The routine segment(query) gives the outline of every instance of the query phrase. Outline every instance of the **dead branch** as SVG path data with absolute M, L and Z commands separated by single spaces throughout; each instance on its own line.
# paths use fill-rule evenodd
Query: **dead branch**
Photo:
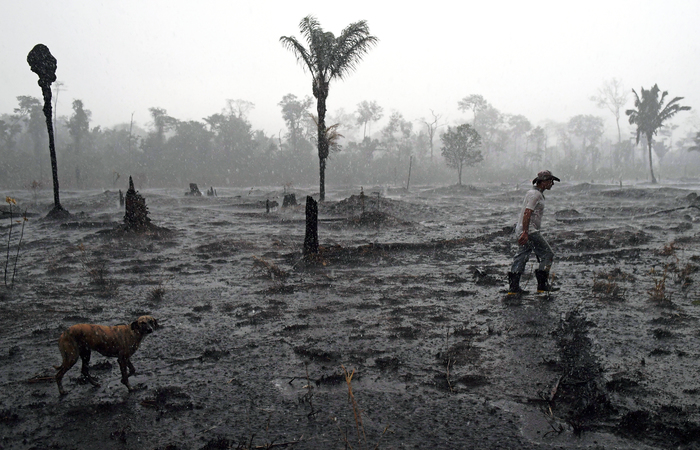
M 260 268 L 267 272 L 267 275 L 274 279 L 283 279 L 289 276 L 289 274 L 281 269 L 275 264 L 254 255 L 253 257 L 254 261 L 253 263 L 254 267 Z

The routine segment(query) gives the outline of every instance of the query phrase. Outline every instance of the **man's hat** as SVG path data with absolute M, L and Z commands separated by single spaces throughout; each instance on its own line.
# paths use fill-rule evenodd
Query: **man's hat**
M 544 181 L 553 180 L 559 182 L 561 181 L 558 177 L 554 176 L 549 170 L 545 170 L 538 173 L 536 178 L 533 179 L 532 183 L 533 185 L 540 181 Z

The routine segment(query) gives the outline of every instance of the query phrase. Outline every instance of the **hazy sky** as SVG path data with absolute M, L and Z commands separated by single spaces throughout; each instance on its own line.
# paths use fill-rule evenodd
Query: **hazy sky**
M 338 35 L 347 24 L 364 19 L 379 42 L 346 80 L 332 83 L 327 107 L 331 114 L 341 107 L 351 113 L 362 100 L 376 100 L 388 115 L 395 109 L 410 121 L 430 116 L 431 108 L 449 125 L 470 118 L 457 109 L 457 101 L 470 94 L 481 94 L 501 112 L 526 115 L 535 125 L 546 119 L 564 121 L 577 114 L 595 114 L 605 118 L 611 134 L 614 126 L 611 113 L 596 108 L 589 99 L 606 80 L 616 77 L 629 89 L 650 88 L 655 82 L 672 97 L 684 96 L 683 104 L 700 110 L 700 26 L 700 0 L 631 1 L 565 1 L 436 1 L 400 3 L 379 0 L 342 2 L 317 1 L 145 0 L 1 0 L 0 29 L 4 30 L 0 46 L 0 113 L 11 113 L 20 94 L 41 97 L 36 75 L 31 72 L 25 58 L 36 43 L 46 44 L 58 61 L 57 76 L 65 85 L 59 96 L 58 115 L 71 115 L 71 101 L 79 98 L 92 113 L 92 126 L 109 127 L 129 121 L 133 112 L 136 123 L 147 128 L 150 119 L 148 107 L 160 107 L 179 120 L 200 120 L 225 108 L 226 99 L 243 99 L 256 104 L 248 116 L 254 128 L 273 135 L 285 127 L 278 104 L 288 92 L 300 98 L 311 94 L 310 77 L 278 40 L 283 34 L 300 37 L 298 24 L 305 15 L 315 14 L 324 29 Z M 683 125 L 692 115 L 683 112 L 675 122 Z

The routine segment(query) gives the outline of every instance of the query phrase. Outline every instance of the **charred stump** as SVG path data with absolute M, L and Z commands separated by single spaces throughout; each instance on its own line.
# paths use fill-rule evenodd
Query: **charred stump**
M 364 191 L 362 185 L 361 188 L 360 196 L 361 209 L 363 216 L 365 212 L 365 196 Z
M 139 231 L 148 228 L 151 220 L 148 216 L 148 209 L 144 198 L 135 190 L 131 175 L 129 178 L 129 187 L 126 193 L 125 200 L 126 214 L 125 212 L 124 221 L 126 230 L 131 231 Z
M 297 205 L 297 202 L 296 197 L 294 193 L 289 193 L 291 194 L 284 194 L 284 197 L 282 207 L 284 208 Z
M 193 196 L 202 196 L 202 192 L 199 189 L 196 183 L 191 183 L 189 184 L 190 190 L 186 195 Z
M 306 231 L 303 251 L 304 257 L 309 257 L 313 255 L 317 255 L 319 251 L 318 232 L 318 204 L 311 196 L 307 196 L 306 203 Z
M 120 207 L 124 207 L 125 203 L 124 195 L 121 190 L 120 188 L 119 190 L 119 201 Z

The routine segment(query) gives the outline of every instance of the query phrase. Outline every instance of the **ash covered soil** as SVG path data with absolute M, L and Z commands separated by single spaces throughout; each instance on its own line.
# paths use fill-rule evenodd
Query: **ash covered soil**
M 321 257 L 312 265 L 300 258 L 304 237 L 305 189 L 293 190 L 301 205 L 265 211 L 266 200 L 282 203 L 282 189 L 217 189 L 218 197 L 188 197 L 183 189 L 142 189 L 153 223 L 168 230 L 137 235 L 111 232 L 124 216 L 116 191 L 63 191 L 62 203 L 73 215 L 62 223 L 42 219 L 52 205 L 52 193 L 4 192 L 32 214 L 26 224 L 13 289 L 0 288 L 0 448 L 138 448 L 142 449 L 261 448 L 327 449 L 340 448 L 605 449 L 700 448 L 700 236 L 700 183 L 688 181 L 653 185 L 557 184 L 547 195 L 544 232 L 555 252 L 554 284 L 562 289 L 551 297 L 532 295 L 517 299 L 505 296 L 506 277 L 515 248 L 510 232 L 527 186 L 491 185 L 365 189 L 364 201 L 356 188 L 330 188 L 326 202 L 319 205 Z M 132 359 L 137 372 L 130 378 L 134 393 L 122 386 L 117 362 L 93 352 L 90 371 L 103 383 L 95 388 L 80 378 L 80 362 L 62 380 L 68 394 L 60 398 L 53 376 L 61 361 L 56 341 L 63 330 L 76 323 L 126 324 L 145 314 L 154 315 L 162 327 L 146 337 Z M 521 284 L 534 290 L 534 261 L 529 262 Z M 6 245 L 10 218 L 0 215 L 0 244 Z M 19 228 L 13 225 L 13 250 Z

